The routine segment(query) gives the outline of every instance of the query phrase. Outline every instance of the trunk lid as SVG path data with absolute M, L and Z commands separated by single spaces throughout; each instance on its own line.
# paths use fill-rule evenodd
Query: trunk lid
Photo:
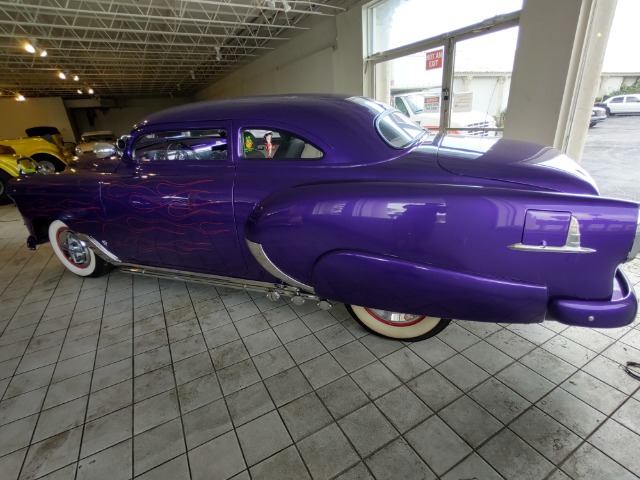
M 564 154 L 552 148 L 533 143 L 500 139 L 454 136 L 443 136 L 439 144 L 438 161 L 440 167 L 451 173 L 472 177 L 511 182 L 559 192 L 578 194 L 600 195 L 595 182 L 586 170 Z

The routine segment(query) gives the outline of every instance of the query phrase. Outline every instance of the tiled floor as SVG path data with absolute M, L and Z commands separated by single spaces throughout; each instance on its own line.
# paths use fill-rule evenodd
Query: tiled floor
M 455 322 L 436 339 L 410 344 L 378 338 L 363 331 L 340 305 L 327 314 L 309 303 L 299 307 L 282 302 L 272 303 L 260 295 L 113 273 L 105 278 L 84 280 L 64 271 L 47 244 L 32 253 L 23 246 L 26 234 L 14 206 L 0 207 L 0 478 L 15 479 L 275 479 L 500 479 L 631 479 L 640 474 L 640 383 L 621 370 L 621 363 L 640 360 L 640 329 L 637 322 L 631 327 L 605 331 L 568 328 L 559 324 L 507 325 Z M 634 282 L 640 282 L 640 260 L 625 266 Z

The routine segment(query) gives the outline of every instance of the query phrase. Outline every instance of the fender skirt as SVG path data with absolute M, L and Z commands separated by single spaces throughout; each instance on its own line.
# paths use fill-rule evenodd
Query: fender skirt
M 532 323 L 544 321 L 549 298 L 545 286 L 526 284 L 469 274 L 429 265 L 415 263 L 394 258 L 347 251 L 339 251 L 326 254 L 319 259 L 313 270 L 312 281 L 316 294 L 322 297 L 350 304 L 398 312 L 476 321 L 515 323 Z

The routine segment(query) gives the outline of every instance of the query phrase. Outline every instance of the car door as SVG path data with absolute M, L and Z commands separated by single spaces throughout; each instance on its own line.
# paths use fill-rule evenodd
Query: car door
M 628 95 L 630 96 L 626 96 L 625 102 L 624 107 L 625 105 L 625 113 L 640 113 L 640 98 L 632 95 Z
M 106 234 L 111 250 L 125 263 L 144 265 L 228 276 L 242 275 L 246 268 L 239 245 L 233 213 L 233 189 L 235 172 L 227 141 L 228 124 L 221 123 L 203 128 L 182 127 L 178 129 L 150 131 L 135 137 L 129 155 L 118 170 L 115 179 L 104 184 L 102 190 L 105 217 L 111 226 Z
M 613 97 L 608 103 L 607 105 L 611 114 L 613 114 L 624 113 L 624 96 L 616 96 L 618 97 Z

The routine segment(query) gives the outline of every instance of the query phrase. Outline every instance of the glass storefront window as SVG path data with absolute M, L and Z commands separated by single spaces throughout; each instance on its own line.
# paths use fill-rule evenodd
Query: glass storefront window
M 371 24 L 372 28 L 369 54 L 374 54 L 430 38 L 470 25 L 474 24 L 495 16 L 521 10 L 523 0 L 389 0 L 371 8 Z

